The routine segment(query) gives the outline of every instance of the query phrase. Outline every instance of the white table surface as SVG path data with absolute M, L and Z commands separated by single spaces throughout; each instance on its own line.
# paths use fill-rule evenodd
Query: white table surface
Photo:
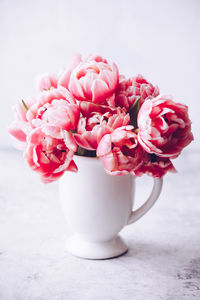
M 125 300 L 151 300 L 200 299 L 200 175 L 199 171 L 200 163 L 199 151 L 185 151 L 175 163 L 179 173 L 167 175 L 164 179 L 164 188 L 158 201 L 149 213 L 134 225 L 128 226 L 123 230 L 121 234 L 129 244 L 129 250 L 127 254 L 115 259 L 97 261 L 85 260 L 74 257 L 67 253 L 64 246 L 66 236 L 70 233 L 60 209 L 58 198 L 58 183 L 47 185 L 42 184 L 36 174 L 29 170 L 24 162 L 20 152 L 5 149 L 0 151 L 0 283 L 0 300 L 7 300 L 97 300 L 101 299 L 110 300 L 114 299 Z M 138 194 L 143 200 L 150 189 L 151 180 L 145 177 L 138 180 Z

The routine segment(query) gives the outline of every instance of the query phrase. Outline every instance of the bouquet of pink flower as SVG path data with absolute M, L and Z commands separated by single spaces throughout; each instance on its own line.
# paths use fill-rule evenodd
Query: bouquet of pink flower
M 167 171 L 176 172 L 171 160 L 179 156 L 183 148 L 190 144 L 193 139 L 187 106 L 173 101 L 171 96 L 160 94 L 158 87 L 154 86 L 141 75 L 130 78 L 120 75 L 116 63 L 109 64 L 106 59 L 99 56 L 89 55 L 84 58 L 75 54 L 69 66 L 57 75 L 47 73 L 39 77 L 37 82 L 38 94 L 34 97 L 21 101 L 14 107 L 16 119 L 11 125 L 9 129 L 10 134 L 18 141 L 17 146 L 24 150 L 24 157 L 31 168 L 40 174 L 43 182 L 48 183 L 59 179 L 65 171 L 77 172 L 78 168 L 73 159 L 75 155 L 99 157 L 106 172 L 111 175 L 120 175 L 131 174 L 136 177 L 145 174 L 155 177 L 163 177 Z

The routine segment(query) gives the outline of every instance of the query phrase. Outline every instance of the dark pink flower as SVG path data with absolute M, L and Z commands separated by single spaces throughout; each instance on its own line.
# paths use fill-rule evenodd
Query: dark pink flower
M 96 150 L 99 143 L 101 139 L 105 134 L 110 133 L 117 128 L 128 124 L 130 119 L 129 115 L 122 109 L 118 108 L 118 109 L 115 108 L 113 109 L 107 106 L 99 105 L 87 102 L 82 101 L 80 104 L 80 108 L 82 116 L 79 120 L 77 128 L 77 133 L 73 135 L 77 143 L 77 144 L 83 148 L 90 150 Z
M 173 165 L 169 158 L 161 157 L 158 156 L 154 154 L 149 154 L 145 152 L 142 159 L 142 164 L 136 169 L 132 172 L 132 175 L 141 176 L 144 174 L 155 177 L 160 178 L 164 176 L 168 171 L 174 173 L 176 172 L 176 170 Z
M 119 78 L 119 82 L 115 95 L 115 104 L 116 106 L 125 107 L 127 111 L 128 111 L 138 98 L 140 98 L 140 104 L 141 106 L 146 99 L 151 99 L 159 95 L 159 90 L 157 86 L 154 86 L 149 82 L 141 75 L 138 75 L 134 77 L 127 79 L 123 76 L 121 75 Z
M 151 100 L 146 100 L 143 104 L 139 112 L 138 117 L 138 125 L 139 129 L 138 138 L 139 142 L 145 150 L 149 153 L 153 153 L 161 157 L 175 158 L 179 155 L 183 148 L 190 144 L 193 139 L 193 136 L 191 130 L 191 122 L 188 115 L 188 109 L 185 105 L 178 103 L 173 102 L 171 96 L 159 96 Z
M 100 158 L 106 172 L 111 175 L 123 175 L 128 174 L 138 168 L 141 163 L 142 155 L 143 155 L 143 151 L 142 147 L 138 143 L 137 135 L 132 131 L 133 127 L 129 125 L 115 129 L 112 133 L 104 135 L 99 144 L 97 150 L 97 155 Z
M 49 183 L 58 179 L 62 176 L 65 171 L 77 172 L 77 167 L 73 160 L 73 156 L 76 149 L 76 144 L 71 134 L 66 131 L 62 131 L 62 136 L 57 135 L 57 137 L 53 137 L 48 135 L 44 133 L 42 128 L 34 128 L 28 136 L 27 140 L 28 144 L 24 154 L 25 159 L 31 168 L 35 171 L 39 173 L 44 183 Z

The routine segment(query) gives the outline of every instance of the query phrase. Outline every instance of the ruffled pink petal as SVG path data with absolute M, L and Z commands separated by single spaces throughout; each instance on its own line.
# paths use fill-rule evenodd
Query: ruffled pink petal
M 104 135 L 104 136 L 101 140 L 97 148 L 97 156 L 103 156 L 107 154 L 111 151 L 111 139 L 110 135 L 106 134 L 108 135 Z
M 97 137 L 96 137 L 90 132 L 86 132 L 82 134 L 75 134 L 73 135 L 76 142 L 79 146 L 88 150 L 96 150 L 97 146 Z
M 93 82 L 92 88 L 91 86 L 92 96 L 92 101 L 96 103 L 100 103 L 102 100 L 103 99 L 107 98 L 109 95 L 110 97 L 108 88 L 106 84 L 103 80 L 97 79 Z

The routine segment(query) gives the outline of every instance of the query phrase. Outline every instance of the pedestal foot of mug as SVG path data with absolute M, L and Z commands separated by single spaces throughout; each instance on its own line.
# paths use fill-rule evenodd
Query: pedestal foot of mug
M 107 259 L 116 257 L 126 253 L 128 250 L 128 248 L 126 244 L 123 240 L 119 235 L 108 241 L 102 242 L 94 242 L 86 241 L 82 239 L 78 236 L 74 235 L 68 239 L 66 243 L 66 245 L 67 251 L 76 256 L 87 259 Z

